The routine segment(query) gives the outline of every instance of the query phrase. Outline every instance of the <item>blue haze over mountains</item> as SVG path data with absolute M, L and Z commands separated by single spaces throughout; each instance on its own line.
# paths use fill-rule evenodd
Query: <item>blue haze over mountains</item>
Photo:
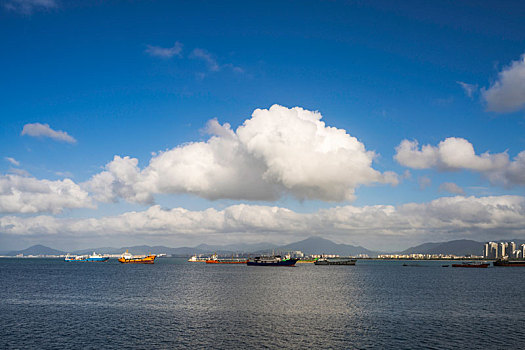
M 161 253 L 176 256 L 187 256 L 195 254 L 209 254 L 213 253 L 224 254 L 244 253 L 259 254 L 278 252 L 295 251 L 299 250 L 306 254 L 336 254 L 344 256 L 355 256 L 361 254 L 366 254 L 372 257 L 384 252 L 370 250 L 363 247 L 344 244 L 338 244 L 320 237 L 311 237 L 304 240 L 281 246 L 269 243 L 245 244 L 213 245 L 202 244 L 195 247 L 180 247 L 174 248 L 163 246 L 150 246 L 144 245 L 115 248 L 111 247 L 103 247 L 86 249 L 68 252 L 58 250 L 41 245 L 36 245 L 23 250 L 6 252 L 0 252 L 2 255 L 14 256 L 18 254 L 31 255 L 59 255 L 68 253 L 77 254 L 88 254 L 94 251 L 105 254 L 119 254 L 127 249 L 134 254 Z M 412 247 L 400 252 L 394 252 L 401 254 L 412 254 L 416 253 L 427 254 L 481 255 L 484 242 L 479 242 L 472 240 L 453 240 L 453 241 L 434 243 L 426 243 Z M 510 240 L 518 244 L 525 243 L 518 240 Z

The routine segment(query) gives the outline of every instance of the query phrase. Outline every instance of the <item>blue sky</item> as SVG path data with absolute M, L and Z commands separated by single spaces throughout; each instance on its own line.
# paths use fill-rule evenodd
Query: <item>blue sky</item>
M 209 2 L 139 1 L 74 2 L 54 0 L 4 0 L 0 9 L 1 66 L 0 145 L 0 245 L 10 250 L 41 242 L 65 250 L 79 247 L 141 243 L 172 245 L 232 242 L 288 242 L 317 234 L 336 241 L 383 249 L 403 248 L 421 242 L 465 238 L 481 240 L 525 237 L 524 158 L 516 158 L 525 148 L 524 130 L 525 92 L 525 5 L 518 1 L 428 1 L 424 2 L 350 1 Z M 345 133 L 340 138 L 334 128 Z

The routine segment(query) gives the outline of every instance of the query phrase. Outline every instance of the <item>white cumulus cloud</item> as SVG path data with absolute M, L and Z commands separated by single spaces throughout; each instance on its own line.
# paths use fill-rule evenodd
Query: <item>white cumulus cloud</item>
M 59 141 L 70 143 L 74 143 L 78 142 L 71 136 L 66 132 L 53 130 L 48 124 L 34 123 L 31 123 L 24 125 L 21 135 L 26 135 L 36 137 L 48 137 L 53 139 Z
M 188 193 L 212 200 L 224 198 L 242 200 L 275 200 L 288 193 L 299 199 L 318 199 L 328 201 L 354 200 L 356 186 L 378 183 L 397 184 L 398 176 L 391 172 L 381 173 L 371 167 L 376 153 L 366 150 L 363 144 L 344 130 L 326 126 L 320 113 L 306 110 L 298 107 L 290 108 L 275 105 L 268 109 L 258 109 L 235 132 L 227 123 L 222 125 L 213 119 L 207 124 L 207 131 L 212 135 L 207 142 L 190 143 L 159 153 L 151 159 L 147 167 L 140 169 L 136 158 L 115 156 L 103 172 L 97 174 L 84 185 L 100 200 L 113 201 L 123 198 L 129 201 L 145 203 L 152 202 L 154 193 Z
M 510 66 L 504 68 L 498 75 L 498 79 L 487 89 L 482 89 L 482 95 L 487 104 L 487 110 L 502 113 L 512 112 L 523 109 L 525 106 L 525 53 L 520 58 L 520 59 L 511 63 Z
M 12 174 L 0 176 L 0 213 L 33 213 L 46 212 L 59 213 L 66 208 L 90 208 L 94 207 L 86 191 L 69 179 L 60 180 L 56 181 L 44 180 Z
M 476 155 L 473 145 L 467 140 L 462 138 L 450 137 L 439 143 L 438 146 L 425 145 L 420 148 L 417 141 L 403 140 L 396 148 L 396 153 L 394 157 L 401 165 L 416 169 L 424 169 L 435 168 L 442 171 L 467 170 L 475 171 L 480 173 L 486 177 L 494 184 L 506 186 L 525 185 L 525 151 L 520 152 L 512 161 L 506 152 L 493 154 L 486 152 L 480 155 Z

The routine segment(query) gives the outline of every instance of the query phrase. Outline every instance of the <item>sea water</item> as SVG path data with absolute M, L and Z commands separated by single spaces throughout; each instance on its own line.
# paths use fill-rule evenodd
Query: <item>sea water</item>
M 501 268 L 473 269 L 441 267 L 448 262 L 420 262 L 415 266 L 404 266 L 402 261 L 375 261 L 359 260 L 355 266 L 316 266 L 312 264 L 299 264 L 295 267 L 250 267 L 242 265 L 209 265 L 172 258 L 157 259 L 154 265 L 134 265 L 120 264 L 114 259 L 101 263 L 67 263 L 60 259 L 0 259 L 0 349 L 57 349 L 62 348 L 97 349 L 150 349 L 206 348 L 217 349 L 263 348 L 280 349 L 333 348 L 344 349 L 482 349 L 525 348 L 525 268 Z

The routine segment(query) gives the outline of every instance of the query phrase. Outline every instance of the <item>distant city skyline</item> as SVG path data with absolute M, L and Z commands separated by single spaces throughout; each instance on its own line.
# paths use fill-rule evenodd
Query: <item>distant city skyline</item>
M 86 2 L 7 0 L 0 5 L 0 33 L 4 49 L 0 61 L 4 69 L 0 90 L 4 100 L 0 107 L 0 250 L 17 250 L 39 243 L 66 251 L 88 247 L 139 245 L 195 246 L 200 243 L 217 244 L 266 242 L 284 244 L 319 235 L 335 242 L 393 251 L 423 243 L 467 239 L 485 242 L 525 238 L 525 4 L 521 1 L 456 3 L 407 1 L 402 3 L 325 1 L 211 2 L 133 1 Z

